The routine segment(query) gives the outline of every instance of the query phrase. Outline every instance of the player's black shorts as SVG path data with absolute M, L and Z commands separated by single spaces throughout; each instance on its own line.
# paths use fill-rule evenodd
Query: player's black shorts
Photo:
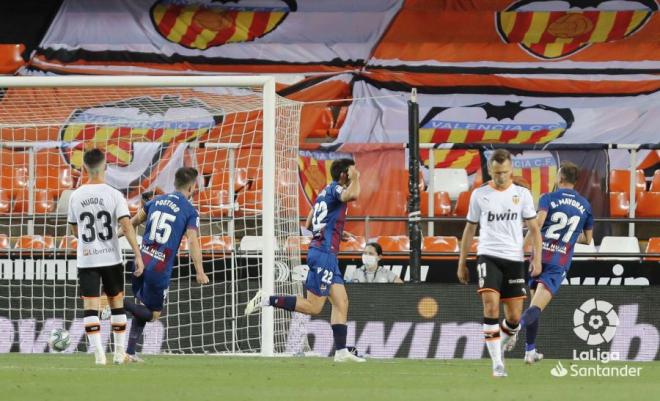
M 500 300 L 513 299 L 513 298 L 526 297 L 525 280 L 525 269 L 524 262 L 520 261 L 513 261 L 486 255 L 479 255 L 477 259 L 477 268 L 479 289 L 478 292 L 493 290 L 499 292 L 500 296 Z
M 123 264 L 112 265 L 114 266 L 88 268 L 78 268 L 78 276 L 81 294 L 82 297 L 100 297 L 100 285 L 103 284 L 103 288 L 106 295 L 111 297 L 123 292 L 124 286 L 124 268 Z

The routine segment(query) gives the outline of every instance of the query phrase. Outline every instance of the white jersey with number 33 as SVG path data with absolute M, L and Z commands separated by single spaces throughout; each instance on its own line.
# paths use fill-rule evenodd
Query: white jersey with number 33
M 78 236 L 77 255 L 77 268 L 87 268 L 107 266 L 112 266 L 122 262 L 121 252 L 117 235 L 118 220 L 123 217 L 130 217 L 127 202 L 123 195 L 117 190 L 106 184 L 87 184 L 80 187 L 73 192 L 70 198 L 68 217 L 69 224 L 77 225 Z
M 514 261 L 524 261 L 523 242 L 523 220 L 528 220 L 537 217 L 531 192 L 523 187 L 513 184 L 504 190 L 497 190 L 490 181 L 489 183 L 474 190 L 471 195 L 467 220 L 472 223 L 480 225 L 479 242 L 477 249 L 477 255 L 486 255 Z

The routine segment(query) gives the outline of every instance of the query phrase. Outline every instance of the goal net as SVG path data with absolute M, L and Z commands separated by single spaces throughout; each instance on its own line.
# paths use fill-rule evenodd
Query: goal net
M 262 314 L 243 317 L 244 306 L 259 288 L 278 292 L 301 293 L 301 284 L 293 281 L 289 270 L 300 263 L 299 249 L 286 244 L 299 233 L 297 168 L 300 104 L 275 96 L 273 80 L 265 77 L 29 77 L 0 78 L 0 221 L 0 338 L 0 351 L 47 352 L 47 336 L 54 327 L 68 328 L 72 339 L 68 352 L 89 351 L 85 340 L 81 300 L 77 288 L 76 241 L 67 231 L 67 212 L 70 193 L 88 180 L 81 163 L 84 150 L 95 147 L 104 150 L 107 161 L 106 182 L 126 195 L 131 212 L 136 213 L 149 195 L 173 192 L 174 173 L 180 166 L 195 166 L 200 173 L 192 202 L 200 213 L 200 238 L 205 270 L 211 281 L 207 286 L 197 285 L 186 238 L 181 243 L 162 319 L 147 325 L 141 351 L 145 353 L 276 353 L 305 351 L 304 327 L 291 326 L 291 314 L 267 308 Z M 104 344 L 110 343 L 110 328 L 107 320 L 101 325 Z M 125 237 L 120 242 L 127 261 L 133 258 Z M 131 296 L 130 277 L 127 271 L 125 294 Z

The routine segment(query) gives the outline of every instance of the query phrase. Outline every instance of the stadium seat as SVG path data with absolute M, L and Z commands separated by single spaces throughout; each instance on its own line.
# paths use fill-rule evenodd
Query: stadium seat
M 34 214 L 41 214 L 50 213 L 55 212 L 56 204 L 52 195 L 47 189 L 34 189 L 34 199 Z M 27 189 L 24 190 L 19 192 L 15 199 L 15 203 L 13 209 L 13 213 L 28 213 L 29 209 L 29 193 Z
M 637 201 L 635 213 L 636 217 L 660 217 L 660 192 L 641 192 Z
M 77 238 L 71 235 L 66 235 L 68 236 L 63 237 L 60 242 L 58 246 L 58 250 L 65 251 L 72 253 L 77 251 L 77 246 L 78 242 Z
M 54 241 L 53 237 L 47 235 L 43 236 L 39 235 L 23 235 L 18 238 L 14 249 L 23 249 L 27 250 L 36 249 L 54 249 Z
M 10 248 L 10 242 L 9 237 L 5 234 L 0 234 L 0 251 L 5 250 L 9 250 Z
M 262 197 L 261 191 L 253 190 L 249 190 L 247 191 L 242 191 L 238 193 L 237 200 L 238 205 L 237 214 L 244 215 L 252 215 L 256 214 L 261 213 L 262 207 L 261 201 Z
M 660 192 L 660 169 L 659 169 L 654 172 L 654 174 L 653 178 L 649 191 L 652 192 Z
M 232 206 L 233 202 L 230 201 L 228 191 L 224 190 L 205 189 L 197 192 L 193 197 L 193 205 L 199 210 L 200 214 L 204 214 L 216 217 L 227 215 Z
M 453 214 L 456 216 L 463 217 L 467 216 L 469 208 L 469 200 L 470 202 L 471 191 L 464 191 L 459 194 L 454 210 Z
M 364 237 L 360 236 L 354 236 L 345 241 L 340 241 L 340 252 L 362 252 L 366 245 L 366 241 Z
M 623 192 L 629 195 L 630 181 L 630 172 L 627 170 L 611 170 L 609 177 L 609 192 Z M 636 170 L 636 182 L 635 186 L 637 194 L 646 190 L 645 176 L 642 170 Z
M 470 189 L 466 169 L 439 168 L 434 170 L 434 191 L 443 191 L 447 192 L 452 200 L 457 199 L 460 193 L 464 191 L 468 191 Z
M 230 172 L 226 169 L 220 172 L 214 172 L 211 176 L 207 188 L 210 189 L 221 190 L 225 190 L 229 191 L 230 185 Z M 234 170 L 234 192 L 236 193 L 243 189 L 248 183 L 248 172 L 247 168 L 239 168 Z
M 203 236 L 199 236 L 199 240 L 202 251 L 211 252 L 231 252 L 233 245 L 231 237 L 227 236 L 211 235 L 207 235 Z
M 382 248 L 384 253 L 391 252 L 409 252 L 410 248 L 410 242 L 408 237 L 403 235 L 398 236 L 394 235 L 395 236 L 380 236 L 375 239 L 375 242 L 379 243 Z
M 307 252 L 309 245 L 311 241 L 312 237 L 308 236 L 291 236 L 287 238 L 285 246 L 287 250 L 294 252 L 298 250 L 302 252 Z
M 610 202 L 610 217 L 627 217 L 629 213 L 629 201 L 627 193 L 621 192 L 610 192 L 609 196 Z
M 27 167 L 16 167 L 9 164 L 1 166 L 0 173 L 0 182 L 1 188 L 11 192 L 13 197 L 18 192 L 26 188 L 27 188 L 29 175 Z
M 640 253 L 640 247 L 637 237 L 606 236 L 602 239 L 599 251 L 599 253 L 619 253 L 623 254 L 630 253 Z M 639 257 L 599 257 L 599 259 L 606 260 L 639 260 Z
M 25 45 L 21 44 L 0 44 L 0 74 L 14 74 L 22 67 L 26 64 L 25 60 L 23 59 L 22 54 L 25 50 Z
M 35 187 L 38 189 L 45 189 L 52 193 L 57 198 L 64 190 L 73 188 L 72 168 L 65 166 L 40 166 L 36 168 L 35 183 Z
M 434 208 L 432 216 L 447 216 L 451 214 L 451 201 L 448 193 L 443 191 L 439 191 L 434 193 L 433 199 Z M 428 192 L 420 192 L 420 209 L 423 216 L 428 216 L 429 210 Z
M 647 245 L 645 252 L 648 253 L 660 253 L 660 237 L 651 237 L 648 242 Z M 644 260 L 647 261 L 660 261 L 660 257 L 645 257 Z
M 597 250 L 594 243 L 593 238 L 592 239 L 591 243 L 587 245 L 585 244 L 576 243 L 574 247 L 574 252 L 577 253 L 583 253 L 596 254 Z M 592 260 L 596 258 L 594 257 L 585 256 L 581 257 L 577 256 L 579 257 L 574 257 L 573 260 Z
M 0 214 L 6 214 L 10 212 L 12 199 L 10 191 L 2 189 L 0 189 Z
M 429 236 L 423 238 L 422 247 L 421 245 L 422 252 L 450 252 L 457 253 L 456 256 L 450 256 L 430 257 L 436 259 L 455 259 L 458 257 L 459 247 L 459 242 L 457 237 L 451 236 Z

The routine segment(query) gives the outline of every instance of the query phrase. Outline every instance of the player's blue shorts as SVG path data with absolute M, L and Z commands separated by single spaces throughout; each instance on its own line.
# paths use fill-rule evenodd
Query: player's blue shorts
M 307 256 L 307 264 L 309 267 L 309 271 L 305 285 L 306 289 L 319 296 L 328 296 L 331 284 L 345 284 L 338 265 L 337 255 L 333 253 L 324 251 L 316 248 L 309 248 Z
M 164 277 L 163 273 L 148 271 L 145 270 L 143 274 L 138 277 L 131 275 L 131 280 L 133 295 L 138 299 L 151 311 L 162 311 L 168 287 L 169 277 Z M 134 267 L 130 271 L 134 271 Z
M 535 289 L 540 281 L 552 294 L 554 296 L 559 289 L 564 278 L 566 277 L 567 269 L 563 267 L 551 264 L 542 264 L 542 273 L 536 277 L 530 277 L 529 286 L 531 289 Z

